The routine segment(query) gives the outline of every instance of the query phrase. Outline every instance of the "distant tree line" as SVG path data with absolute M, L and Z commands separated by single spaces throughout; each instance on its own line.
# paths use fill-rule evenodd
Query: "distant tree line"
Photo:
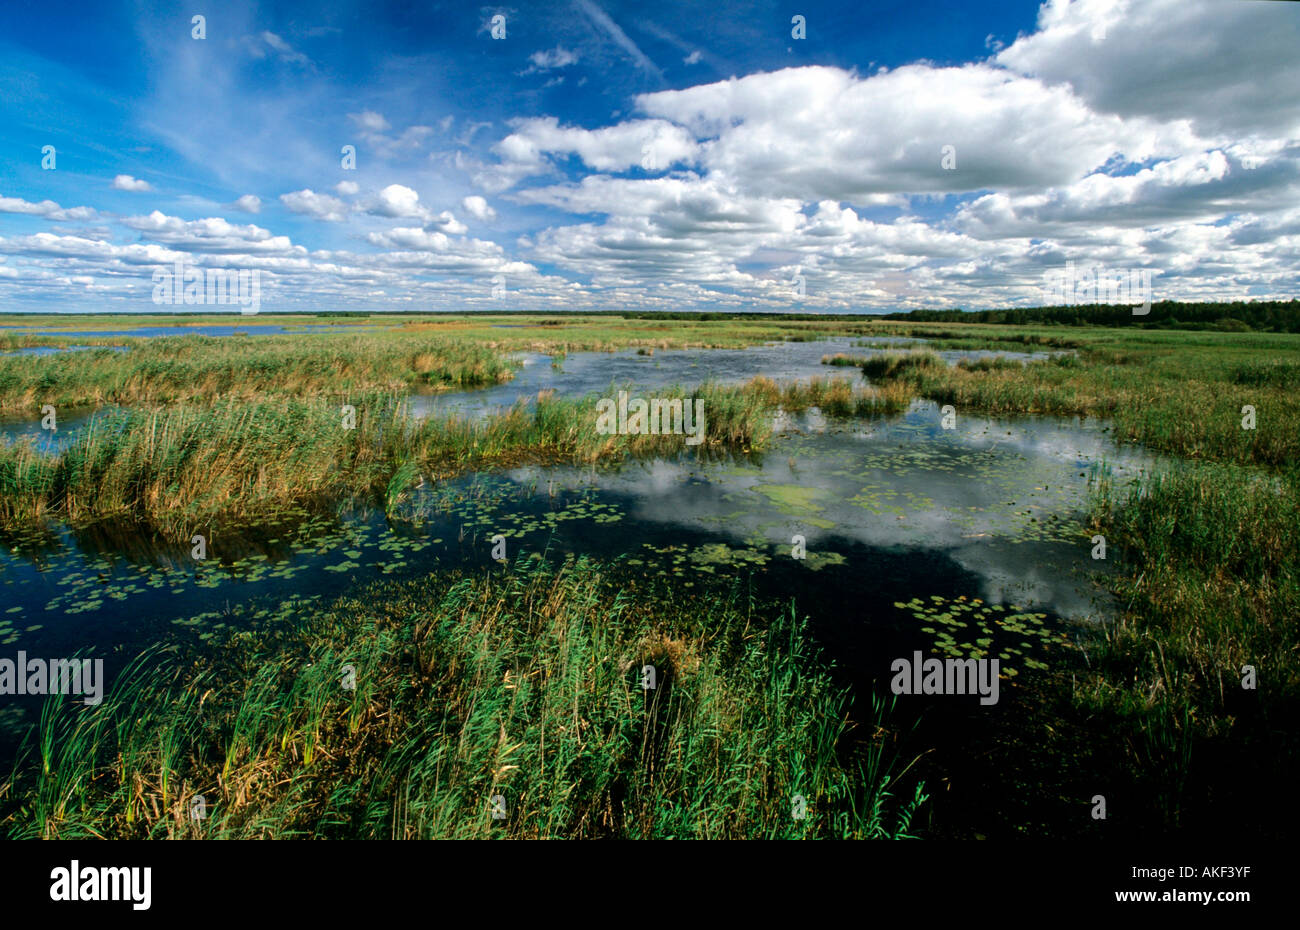
M 1148 328 L 1237 331 L 1300 332 L 1300 299 L 1287 301 L 1189 302 L 1164 301 L 1151 304 L 1150 314 L 1134 315 L 1132 305 L 1110 305 L 1098 304 L 970 311 L 960 310 L 922 310 L 885 314 L 884 319 L 932 323 L 983 323 L 1021 325 L 1121 326 Z
M 925 323 L 984 323 L 1018 325 L 1112 326 L 1235 331 L 1300 332 L 1300 299 L 1287 301 L 1155 302 L 1146 315 L 1135 315 L 1131 304 L 1106 305 L 1102 304 L 985 310 L 918 310 L 885 314 L 871 313 L 830 313 L 739 311 L 654 311 L 614 310 L 541 312 L 516 310 L 490 311 L 493 315 L 615 317 L 642 320 L 669 320 L 718 321 L 740 319 L 762 319 L 782 321 L 812 321 L 832 319 L 842 321 L 896 320 Z M 355 315 L 407 315 L 412 311 L 380 311 L 372 314 L 360 312 Z M 353 315 L 353 311 L 319 312 L 316 316 Z M 453 311 L 432 311 L 433 315 L 460 315 Z

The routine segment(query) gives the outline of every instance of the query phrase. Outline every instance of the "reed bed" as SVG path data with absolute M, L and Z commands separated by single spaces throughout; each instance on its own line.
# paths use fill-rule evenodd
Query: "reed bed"
M 830 355 L 824 355 L 821 360 L 821 364 L 837 367 L 860 367 L 866 360 L 866 356 L 860 356 L 843 353 L 837 353 Z
M 113 404 L 149 404 L 206 401 L 229 397 L 255 399 L 272 393 L 306 397 L 377 391 L 390 392 L 484 386 L 512 379 L 513 367 L 486 344 L 464 340 L 385 334 L 349 333 L 345 334 L 271 335 L 212 337 L 193 335 L 128 340 L 128 352 L 101 349 L 37 356 L 0 357 L 0 410 L 35 409 L 48 403 L 59 407 Z
M 947 368 L 946 364 L 938 354 L 927 349 L 884 352 L 864 359 L 860 366 L 865 376 L 871 379 L 884 381 L 896 379 L 912 374 Z
M 1013 362 L 946 366 L 924 353 L 886 353 L 869 360 L 863 370 L 870 378 L 909 384 L 918 395 L 963 409 L 996 414 L 1039 414 L 1098 417 L 1112 420 L 1116 437 L 1188 459 L 1222 461 L 1279 468 L 1300 460 L 1300 363 L 1283 358 L 1260 360 L 1256 350 L 1247 345 L 1237 346 L 1228 335 L 1186 334 L 1184 342 L 1169 339 L 1088 346 L 1076 354 L 1018 364 Z M 1246 406 L 1255 410 L 1256 429 L 1242 428 Z M 1300 342 L 1291 342 L 1291 352 L 1300 351 Z M 1250 336 L 1235 337 L 1249 344 Z
M 284 618 L 274 634 L 237 633 L 227 648 L 184 661 L 148 656 L 127 669 L 101 704 L 92 708 L 53 698 L 0 794 L 0 826 L 14 838 L 896 838 L 910 836 L 911 820 L 926 801 L 924 785 L 909 781 L 886 704 L 857 727 L 799 620 L 790 611 L 759 617 L 743 596 L 716 597 L 684 607 L 667 592 L 631 597 L 589 562 L 531 563 L 472 579 L 426 577 L 341 599 L 327 608 Z M 646 665 L 655 666 L 655 688 L 641 685 Z M 206 817 L 189 816 L 200 795 Z
M 518 405 L 504 414 L 482 420 L 447 417 L 415 421 L 408 417 L 400 398 L 379 393 L 346 398 L 354 422 L 349 422 L 345 405 L 324 400 L 277 399 L 122 410 L 97 417 L 58 455 L 41 454 L 30 441 L 0 445 L 0 526 L 54 517 L 77 524 L 123 514 L 176 532 L 217 517 L 252 517 L 269 514 L 282 506 L 323 497 L 372 492 L 390 495 L 399 476 L 446 477 L 475 469 L 533 461 L 599 462 L 631 455 L 674 454 L 690 448 L 685 433 L 600 435 L 596 430 L 595 398 L 567 400 L 542 395 L 530 406 Z M 700 447 L 744 452 L 763 447 L 771 434 L 771 418 L 763 396 L 752 390 L 705 385 L 690 394 L 702 400 L 706 414 Z M 666 392 L 648 396 L 679 400 L 686 392 Z
M 123 515 L 175 535 L 218 518 L 250 519 L 270 515 L 285 506 L 329 497 L 368 494 L 381 501 L 395 499 L 406 486 L 422 477 L 441 479 L 483 468 L 554 462 L 594 464 L 635 456 L 673 455 L 692 450 L 746 454 L 764 449 L 770 443 L 775 408 L 799 411 L 817 405 L 829 416 L 873 416 L 904 410 L 914 394 L 900 384 L 869 388 L 840 379 L 818 379 L 781 386 L 762 377 L 741 386 L 702 385 L 694 389 L 671 388 L 645 395 L 645 399 L 701 401 L 705 427 L 697 445 L 683 433 L 598 434 L 595 397 L 563 399 L 546 394 L 485 420 L 447 416 L 414 421 L 397 395 L 371 393 L 331 400 L 280 397 L 251 402 L 231 397 L 216 404 L 185 404 L 117 410 L 93 418 L 68 447 L 56 455 L 43 454 L 30 441 L 0 444 L 0 527 L 52 518 L 80 524 Z M 355 411 L 348 429 L 344 405 Z
M 1201 463 L 1170 466 L 1123 492 L 1104 474 L 1093 489 L 1093 525 L 1116 549 L 1122 570 L 1112 584 L 1124 607 L 1118 620 L 1084 646 L 1088 666 L 1072 687 L 1074 701 L 1094 720 L 1110 720 L 1110 732 L 1130 754 L 1135 780 L 1148 784 L 1168 828 L 1177 828 L 1188 811 L 1212 809 L 1214 801 L 1243 812 L 1256 807 L 1260 824 L 1299 810 L 1293 802 L 1283 802 L 1300 773 L 1300 745 L 1293 722 L 1300 705 L 1300 666 L 1294 655 L 1300 627 L 1300 473 L 1295 468 L 1278 475 L 1228 464 Z
M 375 391 L 400 391 L 488 385 L 512 378 L 513 366 L 502 356 L 509 352 L 536 351 L 562 358 L 566 352 L 636 349 L 647 355 L 658 349 L 741 348 L 779 339 L 805 340 L 868 328 L 862 322 L 836 327 L 821 321 L 765 319 L 685 319 L 679 320 L 492 315 L 475 313 L 457 317 L 362 317 L 345 322 L 329 317 L 290 317 L 268 314 L 252 319 L 219 315 L 79 317 L 30 317 L 26 322 L 52 331 L 56 335 L 0 334 L 0 349 L 65 345 L 124 346 L 128 351 L 98 350 L 82 352 L 0 358 L 0 411 L 36 408 L 47 403 L 62 407 L 113 404 L 145 404 L 211 400 L 231 396 L 252 399 L 271 393 L 305 397 Z M 251 334 L 208 338 L 176 326 L 177 335 L 151 338 L 57 335 L 60 329 L 86 330 L 164 325 L 182 319 L 188 325 L 240 325 Z M 331 326 L 330 331 L 252 334 L 262 324 Z
M 789 412 L 798 412 L 815 407 L 830 417 L 866 417 L 899 413 L 907 408 L 916 395 L 909 386 L 899 383 L 890 383 L 878 387 L 861 385 L 842 378 L 814 378 L 779 385 L 770 379 L 760 376 L 747 383 L 744 391 L 762 399 L 768 407 L 784 409 Z

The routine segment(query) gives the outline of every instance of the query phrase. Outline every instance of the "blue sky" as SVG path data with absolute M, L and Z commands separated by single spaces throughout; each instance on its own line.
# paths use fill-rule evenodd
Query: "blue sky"
M 618 3 L 578 0 L 508 6 L 419 3 L 5 5 L 0 16 L 0 310 L 151 311 L 152 271 L 178 263 L 260 272 L 263 310 L 705 309 L 855 311 L 1041 304 L 1044 282 L 1067 264 L 1152 272 L 1156 300 L 1297 296 L 1300 252 L 1300 5 L 1206 0 L 1063 0 L 1047 3 Z M 342 165 L 342 147 L 355 147 L 355 170 Z

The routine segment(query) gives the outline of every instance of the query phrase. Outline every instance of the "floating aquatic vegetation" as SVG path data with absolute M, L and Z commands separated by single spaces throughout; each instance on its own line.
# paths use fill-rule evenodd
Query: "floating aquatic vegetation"
M 1012 677 L 1019 675 L 1019 668 L 1046 669 L 1049 665 L 1036 657 L 1069 642 L 1068 636 L 1049 621 L 1049 615 L 1041 612 L 1021 611 L 1016 605 L 989 604 L 978 598 L 969 598 L 964 595 L 954 598 L 932 595 L 927 598 L 917 597 L 907 602 L 895 602 L 894 607 L 909 614 L 920 623 L 919 630 L 933 638 L 933 649 L 956 658 L 998 658 L 1002 674 Z
M 818 551 L 806 553 L 802 563 L 810 570 L 817 571 L 830 566 L 840 566 L 848 564 L 848 560 L 843 554 L 832 551 Z
M 762 567 L 770 561 L 771 555 L 752 548 L 733 548 L 721 542 L 695 547 L 689 555 L 690 563 L 699 571 L 712 572 L 719 566 L 737 567 L 742 566 Z

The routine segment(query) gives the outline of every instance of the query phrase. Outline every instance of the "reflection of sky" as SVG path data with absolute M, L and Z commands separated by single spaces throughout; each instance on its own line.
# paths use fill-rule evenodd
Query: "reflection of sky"
M 837 541 L 847 540 L 875 548 L 939 549 L 982 579 L 985 600 L 1037 605 L 1069 617 L 1095 616 L 1097 592 L 1086 576 L 1100 566 L 1091 560 L 1091 544 L 1079 520 L 1085 504 L 1089 469 L 1104 462 L 1122 476 L 1151 464 L 1139 451 L 1116 447 L 1100 429 L 1063 420 L 999 421 L 959 415 L 956 430 L 941 430 L 937 405 L 921 402 L 903 417 L 815 436 L 793 435 L 777 444 L 761 463 L 706 464 L 690 458 L 632 463 L 614 472 L 522 468 L 511 474 L 523 484 L 540 477 L 542 486 L 557 476 L 562 484 L 590 484 L 631 499 L 628 518 L 716 533 L 733 545 L 774 546 L 787 553 L 792 534 L 804 535 L 810 552 L 837 549 Z
M 676 459 L 630 462 L 616 471 L 525 468 L 510 473 L 516 479 L 536 478 L 540 487 L 587 485 L 621 496 L 630 520 L 656 526 L 679 525 L 741 546 L 752 545 L 787 553 L 791 535 L 804 535 L 811 552 L 836 550 L 851 542 L 878 549 L 941 551 L 981 578 L 986 600 L 1035 603 L 1068 617 L 1092 614 L 1092 593 L 1083 576 L 1096 567 L 1078 517 L 1085 505 L 1089 470 L 1103 462 L 1120 478 L 1152 465 L 1152 460 L 1131 446 L 1116 447 L 1102 422 L 1045 418 L 994 420 L 958 411 L 955 430 L 941 429 L 938 405 L 917 400 L 903 416 L 865 420 L 828 420 L 815 410 L 780 418 L 781 436 L 761 462 L 708 463 L 689 455 Z M 776 344 L 748 349 L 666 352 L 577 353 L 564 360 L 564 373 L 553 370 L 548 356 L 527 355 L 517 382 L 494 389 L 424 398 L 428 410 L 479 409 L 549 386 L 580 396 L 622 381 L 648 389 L 705 380 L 739 382 L 761 373 L 779 379 L 823 375 L 857 376 L 857 371 L 823 367 L 821 357 L 839 351 L 862 351 L 843 340 Z M 6 436 L 34 436 L 39 447 L 49 450 L 66 445 L 90 419 L 92 413 L 60 411 L 57 434 L 40 429 L 39 417 L 0 421 Z M 972 353 L 944 353 L 951 360 Z
M 781 342 L 739 349 L 655 349 L 653 355 L 640 355 L 635 348 L 613 352 L 575 352 L 562 359 L 560 370 L 552 366 L 549 354 L 527 353 L 514 356 L 523 362 L 511 382 L 482 390 L 414 396 L 409 405 L 415 417 L 452 412 L 465 417 L 479 417 L 504 410 L 520 400 L 532 400 L 540 390 L 553 390 L 557 396 L 580 397 L 595 393 L 610 393 L 629 385 L 644 392 L 676 386 L 689 388 L 706 381 L 739 385 L 761 374 L 779 382 L 815 377 L 836 377 L 863 382 L 857 368 L 822 365 L 822 357 L 839 353 L 867 357 L 891 350 L 856 347 L 856 337 L 805 342 Z M 1017 359 L 1040 358 L 1048 354 L 980 351 L 947 351 L 937 353 L 951 364 L 962 358 L 973 359 L 996 355 Z
M 33 438 L 37 450 L 46 453 L 58 453 L 72 444 L 81 430 L 94 418 L 110 413 L 117 408 L 106 407 L 99 410 L 88 408 L 56 408 L 55 431 L 42 429 L 42 416 L 38 405 L 33 407 L 33 415 L 13 414 L 0 415 L 0 436 L 5 441 L 25 441 Z
M 887 350 L 854 347 L 856 337 L 808 342 L 780 342 L 740 349 L 655 350 L 655 355 L 639 355 L 635 349 L 612 352 L 577 352 L 564 358 L 559 369 L 552 366 L 549 354 L 519 353 L 511 357 L 521 363 L 512 381 L 485 389 L 411 395 L 408 410 L 417 418 L 451 414 L 476 418 L 502 412 L 521 400 L 533 400 L 540 390 L 553 390 L 557 396 L 580 397 L 596 393 L 613 393 L 621 385 L 649 391 L 677 386 L 688 388 L 709 380 L 725 384 L 741 384 L 760 374 L 781 382 L 825 376 L 863 381 L 858 369 L 823 365 L 821 358 L 838 353 L 868 356 Z M 12 438 L 35 436 L 42 451 L 61 450 L 72 440 L 72 430 L 88 421 L 86 411 L 60 421 L 60 433 L 54 437 L 40 429 L 38 407 L 28 413 L 0 416 L 0 436 Z M 140 327 L 132 330 L 77 333 L 64 332 L 60 335 L 117 335 L 166 336 L 182 332 L 218 336 L 236 332 L 265 333 L 284 332 L 283 326 L 259 325 L 241 329 L 234 327 Z M 1018 359 L 1045 357 L 1012 352 L 951 351 L 938 353 L 951 364 L 960 359 L 999 355 Z M 324 324 L 294 327 L 296 332 L 332 328 Z M 23 354 L 48 354 L 56 348 L 22 349 Z
M 1095 617 L 1110 610 L 1091 581 L 1095 570 L 1088 534 L 1079 523 L 1091 469 L 1103 461 L 1121 476 L 1151 464 L 1138 450 L 1115 447 L 1099 425 L 1061 420 L 996 420 L 958 414 L 956 430 L 941 430 L 937 405 L 918 401 L 905 415 L 869 420 L 826 420 L 815 414 L 790 417 L 790 429 L 760 458 L 707 460 L 688 453 L 670 460 L 629 461 L 614 469 L 528 467 L 426 484 L 388 518 L 362 504 L 300 538 L 291 523 L 219 528 L 203 585 L 190 563 L 186 540 L 154 538 L 118 519 L 81 531 L 60 530 L 58 545 L 0 552 L 0 578 L 7 597 L 24 612 L 9 619 L 25 645 L 78 642 L 90 635 L 107 643 L 145 634 L 146 625 L 206 612 L 216 603 L 344 593 L 350 584 L 385 576 L 383 564 L 410 557 L 410 572 L 457 567 L 474 572 L 489 559 L 481 542 L 493 528 L 518 530 L 510 545 L 567 547 L 606 558 L 631 553 L 657 559 L 665 546 L 721 544 L 778 560 L 789 557 L 792 535 L 805 536 L 810 557 L 838 553 L 846 564 L 822 569 L 837 589 L 853 591 L 844 604 L 886 589 L 896 596 L 926 595 L 951 586 L 989 601 L 1029 606 L 1071 618 Z M 432 545 L 423 555 L 393 547 L 400 536 Z M 824 576 L 808 574 L 787 592 L 801 597 Z M 78 612 L 90 598 L 96 602 L 89 628 Z M 256 579 L 246 574 L 259 565 L 270 573 Z M 243 569 L 221 569 L 236 558 L 247 563 Z M 565 520 L 547 520 L 550 511 L 564 511 Z M 321 533 L 339 537 L 326 547 Z

